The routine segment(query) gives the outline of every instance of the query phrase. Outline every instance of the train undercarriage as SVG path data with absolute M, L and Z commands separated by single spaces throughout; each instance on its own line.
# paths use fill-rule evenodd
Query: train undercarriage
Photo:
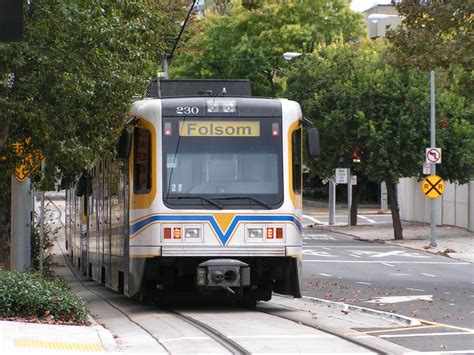
M 241 302 L 249 305 L 259 301 L 270 301 L 273 292 L 297 297 L 301 297 L 299 282 L 299 274 L 298 259 L 287 257 L 253 257 L 221 258 L 216 256 L 215 258 L 203 257 L 158 257 L 146 260 L 141 293 L 144 297 L 160 302 L 177 301 L 182 294 L 188 301 L 191 295 L 201 298 Z

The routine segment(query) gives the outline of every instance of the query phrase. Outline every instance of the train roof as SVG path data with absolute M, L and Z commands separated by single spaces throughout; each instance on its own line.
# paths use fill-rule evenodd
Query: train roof
M 252 96 L 251 92 L 250 81 L 246 79 L 194 79 L 174 80 L 159 78 L 150 81 L 144 97 L 151 98 L 168 98 L 191 97 L 220 97 L 231 96 L 235 97 L 239 96 L 248 97 Z

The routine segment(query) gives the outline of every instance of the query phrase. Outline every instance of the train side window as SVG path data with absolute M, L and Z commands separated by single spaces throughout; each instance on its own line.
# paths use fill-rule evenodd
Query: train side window
M 296 193 L 301 193 L 301 189 L 302 185 L 301 181 L 302 167 L 302 161 L 301 157 L 302 153 L 301 146 L 301 132 L 302 134 L 301 128 L 292 133 L 292 156 L 293 170 L 292 168 L 293 174 L 293 191 Z
M 144 194 L 151 191 L 151 142 L 151 134 L 149 130 L 141 128 L 136 128 L 134 131 L 134 192 L 137 194 Z

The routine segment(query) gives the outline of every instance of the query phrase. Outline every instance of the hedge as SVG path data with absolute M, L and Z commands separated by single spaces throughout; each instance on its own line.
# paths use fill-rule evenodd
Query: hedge
M 32 273 L 11 272 L 0 268 L 0 317 L 8 319 L 11 318 L 17 318 L 58 323 L 77 324 L 83 324 L 87 323 L 87 317 L 88 313 L 84 302 L 71 292 L 63 280 L 56 278 L 46 277 L 38 273 Z

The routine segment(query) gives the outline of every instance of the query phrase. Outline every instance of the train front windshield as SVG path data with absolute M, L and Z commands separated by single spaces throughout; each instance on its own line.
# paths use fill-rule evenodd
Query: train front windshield
M 283 200 L 282 118 L 264 118 L 260 119 L 244 118 L 189 118 L 175 117 L 173 118 L 164 118 L 162 131 L 163 151 L 163 201 L 167 207 L 181 209 L 187 208 L 198 209 L 273 209 L 279 207 Z

